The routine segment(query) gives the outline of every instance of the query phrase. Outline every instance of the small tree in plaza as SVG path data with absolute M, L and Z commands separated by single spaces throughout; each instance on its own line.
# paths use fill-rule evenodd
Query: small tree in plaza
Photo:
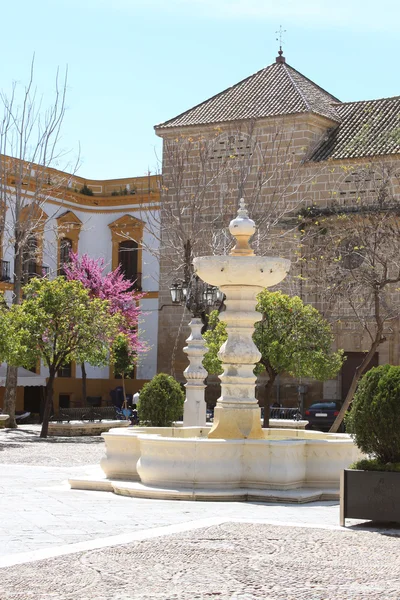
M 183 407 L 185 396 L 183 391 L 180 385 L 173 377 L 163 373 L 159 373 L 150 382 L 145 384 L 140 393 L 140 397 L 138 407 L 138 412 L 139 420 L 151 426 L 163 427 L 169 426 L 183 415 Z
M 305 305 L 299 297 L 291 297 L 280 292 L 271 292 L 264 290 L 258 296 L 257 310 L 262 314 L 261 322 L 256 323 L 253 339 L 262 356 L 255 372 L 260 373 L 265 369 L 268 375 L 265 393 L 264 416 L 264 426 L 268 426 L 268 416 L 272 390 L 275 379 L 280 374 L 286 373 L 295 377 L 308 377 L 322 381 L 334 377 L 340 369 L 343 361 L 343 351 L 332 352 L 333 335 L 329 324 L 316 309 L 309 305 Z M 225 324 L 219 321 L 215 313 L 210 324 L 215 327 L 204 334 L 209 350 L 203 363 L 209 373 L 221 373 L 221 364 L 217 355 L 219 349 L 227 337 Z
M 54 380 L 58 370 L 64 365 L 72 361 L 87 361 L 96 366 L 107 364 L 110 345 L 117 335 L 120 321 L 119 315 L 111 315 L 108 301 L 91 298 L 88 292 L 79 281 L 66 281 L 62 276 L 51 281 L 44 279 L 33 279 L 31 283 L 24 287 L 24 301 L 20 304 L 14 305 L 2 315 L 1 341 L 2 357 L 12 366 L 33 365 L 40 359 L 49 370 L 41 437 L 47 437 L 48 425 L 52 409 Z
M 131 372 L 139 354 L 146 351 L 146 344 L 138 338 L 138 322 L 141 314 L 139 302 L 144 295 L 131 290 L 132 282 L 125 279 L 120 267 L 105 274 L 105 265 L 103 259 L 94 259 L 85 254 L 80 257 L 74 253 L 70 253 L 70 264 L 63 265 L 67 279 L 79 281 L 88 290 L 90 297 L 109 301 L 109 311 L 111 315 L 120 315 L 120 332 L 124 335 L 117 341 L 118 351 L 121 360 L 124 345 L 124 351 L 131 362 Z M 84 403 L 86 399 L 86 374 L 85 363 L 81 362 L 82 376 L 82 393 Z M 124 369 L 124 373 L 128 375 L 128 371 Z M 116 372 L 121 372 L 118 367 Z
M 116 373 L 121 376 L 123 393 L 124 405 L 125 409 L 127 407 L 125 385 L 125 377 L 128 377 L 132 374 L 137 357 L 136 353 L 132 348 L 130 341 L 127 335 L 123 333 L 119 333 L 115 339 L 112 346 L 111 359 Z

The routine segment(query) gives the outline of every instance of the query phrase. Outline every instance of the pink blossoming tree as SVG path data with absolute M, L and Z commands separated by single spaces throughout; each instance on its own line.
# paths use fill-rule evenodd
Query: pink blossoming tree
M 124 334 L 128 344 L 128 351 L 133 360 L 147 350 L 146 344 L 138 337 L 138 323 L 141 313 L 139 302 L 143 294 L 132 290 L 132 282 L 124 277 L 120 265 L 113 271 L 105 273 L 106 268 L 103 259 L 94 259 L 85 254 L 80 257 L 74 253 L 70 253 L 70 263 L 62 266 L 68 280 L 80 281 L 89 292 L 91 297 L 109 301 L 109 310 L 111 315 L 119 314 L 121 318 L 120 333 Z M 82 363 L 82 387 L 83 401 L 86 402 L 86 372 L 84 363 Z M 113 351 L 110 358 L 113 360 Z

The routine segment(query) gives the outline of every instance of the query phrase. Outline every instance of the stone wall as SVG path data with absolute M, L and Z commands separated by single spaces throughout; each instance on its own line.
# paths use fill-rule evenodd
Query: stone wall
M 164 139 L 163 169 L 164 201 L 181 209 L 180 234 L 172 243 L 168 231 L 171 221 L 163 227 L 164 245 L 161 257 L 158 369 L 176 376 L 178 380 L 184 381 L 183 372 L 187 365 L 187 359 L 182 350 L 189 333 L 188 322 L 190 317 L 179 307 L 171 306 L 169 287 L 173 281 L 184 277 L 183 267 L 184 257 L 177 240 L 185 236 L 193 242 L 192 255 L 228 253 L 231 241 L 225 234 L 229 220 L 235 215 L 240 195 L 245 197 L 251 215 L 259 227 L 251 243 L 257 254 L 285 256 L 293 261 L 290 274 L 279 287 L 286 293 L 299 295 L 307 303 L 311 303 L 323 313 L 327 310 L 326 302 L 317 289 L 302 278 L 301 248 L 302 234 L 299 230 L 299 209 L 313 205 L 325 207 L 335 199 L 340 205 L 354 205 L 360 193 L 374 193 L 372 181 L 366 191 L 361 189 L 356 170 L 368 163 L 361 161 L 341 161 L 314 163 L 307 162 L 307 157 L 333 124 L 327 119 L 313 115 L 297 115 L 283 119 L 265 119 L 255 123 L 241 123 L 217 127 L 206 126 L 170 131 L 157 131 Z M 336 307 L 335 322 L 336 347 L 349 352 L 365 351 L 368 347 L 368 340 L 363 334 L 349 307 L 339 303 Z M 399 363 L 398 334 L 398 318 L 386 330 L 387 341 L 379 347 L 379 362 Z M 314 401 L 340 396 L 340 377 L 324 386 L 321 382 L 307 382 L 308 390 L 305 400 L 307 405 Z M 298 381 L 290 378 L 281 378 L 280 393 L 285 405 L 296 405 Z M 185 147 L 189 138 L 190 149 L 185 153 L 185 161 L 179 162 L 180 152 L 171 148 Z M 213 385 L 206 394 L 212 402 L 217 394 Z M 393 181 L 393 193 L 398 195 L 400 191 L 398 182 Z

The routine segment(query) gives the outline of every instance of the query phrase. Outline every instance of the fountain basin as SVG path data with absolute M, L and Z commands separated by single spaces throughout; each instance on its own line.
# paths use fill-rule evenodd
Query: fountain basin
M 211 284 L 221 287 L 228 285 L 249 285 L 264 288 L 273 286 L 283 280 L 289 271 L 290 261 L 286 259 L 275 257 L 251 256 L 207 256 L 195 258 L 193 262 L 195 270 L 199 277 Z
M 339 488 L 340 472 L 361 456 L 350 437 L 326 439 L 303 438 L 247 439 L 232 440 L 192 438 L 164 438 L 159 436 L 138 434 L 140 457 L 137 463 L 137 472 L 142 483 L 146 486 L 189 489 L 234 489 L 238 488 L 267 489 L 293 489 L 301 487 Z
M 107 455 L 100 461 L 106 479 L 70 480 L 71 488 L 105 490 L 136 497 L 154 498 L 243 500 L 247 499 L 297 501 L 339 498 L 339 483 L 341 471 L 362 456 L 351 438 L 345 434 L 329 434 L 311 431 L 282 429 L 264 430 L 265 439 L 241 439 L 237 440 L 207 439 L 208 428 L 141 428 L 130 431 L 116 430 L 103 434 L 106 444 Z

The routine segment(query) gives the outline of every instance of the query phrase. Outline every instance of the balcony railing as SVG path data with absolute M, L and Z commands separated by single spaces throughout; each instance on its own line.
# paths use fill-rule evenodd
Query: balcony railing
M 2 259 L 1 263 L 0 268 L 1 266 L 0 275 L 0 280 L 4 282 L 6 282 L 10 281 L 10 262 L 8 261 L 3 261 Z

